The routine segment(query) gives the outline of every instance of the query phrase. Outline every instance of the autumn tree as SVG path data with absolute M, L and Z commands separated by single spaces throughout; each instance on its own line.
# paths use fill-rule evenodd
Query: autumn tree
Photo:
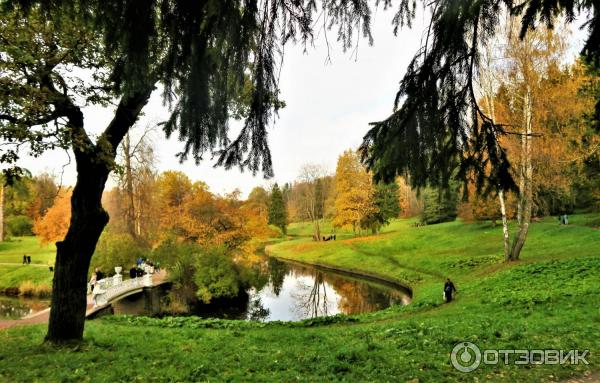
M 28 148 L 33 156 L 55 148 L 72 149 L 79 177 L 73 190 L 70 229 L 63 241 L 58 242 L 51 312 L 47 340 L 53 342 L 82 339 L 85 305 L 85 274 L 98 239 L 109 218 L 101 204 L 102 193 L 109 174 L 113 169 L 117 148 L 137 119 L 155 89 L 160 86 L 165 103 L 170 107 L 172 114 L 163 127 L 167 137 L 175 133 L 183 143 L 180 160 L 191 157 L 198 163 L 206 152 L 217 154 L 217 164 L 227 167 L 238 166 L 272 175 L 272 164 L 267 142 L 267 126 L 273 114 L 282 104 L 277 97 L 277 58 L 288 40 L 308 42 L 312 39 L 313 15 L 320 12 L 314 4 L 301 2 L 211 1 L 200 2 L 153 0 L 141 6 L 138 1 L 80 1 L 2 0 L 0 29 L 2 58 L 0 62 L 3 86 L 0 102 L 0 135 L 16 144 L 3 152 L 2 160 L 13 165 L 5 171 L 9 177 L 19 173 L 18 160 L 22 149 Z M 346 49 L 351 43 L 353 30 L 360 25 L 362 33 L 370 39 L 370 8 L 335 3 L 322 3 L 330 28 L 339 24 L 339 39 Z M 94 140 L 85 129 L 82 105 L 105 105 L 116 104 L 111 122 Z M 243 127 L 235 139 L 228 136 L 230 117 L 244 118 Z M 77 78 L 82 73 L 89 73 L 86 78 Z
M 41 244 L 47 244 L 62 240 L 67 233 L 69 226 L 71 210 L 71 206 L 70 204 L 72 191 L 69 189 L 61 189 L 53 204 L 46 212 L 44 216 L 40 217 L 34 222 L 33 231 L 40 240 Z M 86 276 L 87 274 L 87 270 L 85 270 Z
M 50 175 L 44 173 L 40 175 L 33 177 L 29 174 L 16 180 L 12 180 L 10 184 L 3 185 L 2 195 L 3 199 L 2 214 L 4 221 L 3 227 L 6 234 L 15 236 L 32 235 L 32 226 L 34 221 L 45 214 L 46 210 L 52 205 L 58 191 L 58 187 Z
M 246 200 L 246 204 L 254 209 L 258 213 L 256 214 L 267 216 L 268 212 L 269 203 L 270 197 L 268 191 L 261 187 L 256 187 L 251 190 Z
M 301 217 L 310 221 L 313 227 L 313 240 L 321 241 L 321 221 L 323 218 L 323 210 L 325 194 L 321 179 L 326 175 L 326 171 L 322 166 L 313 164 L 306 164 L 302 166 L 298 180 L 294 185 L 292 189 L 294 196 L 294 200 L 292 204 L 297 206 L 298 213 Z
M 268 208 L 268 223 L 276 226 L 280 229 L 283 235 L 286 235 L 287 231 L 287 213 L 286 208 L 281 191 L 277 183 L 275 183 L 272 188 L 270 195 L 269 203 Z
M 372 223 L 367 217 L 371 216 L 378 213 L 378 209 L 374 202 L 375 191 L 371 176 L 360 162 L 357 153 L 351 150 L 346 150 L 343 154 L 338 157 L 335 178 L 336 189 L 335 208 L 335 215 L 332 222 L 335 227 L 351 227 L 355 233 L 360 232 L 360 229 Z
M 593 99 L 582 97 L 579 91 L 585 79 L 580 64 L 564 66 L 563 59 L 568 47 L 561 29 L 549 30 L 541 27 L 529 33 L 522 40 L 516 37 L 517 32 L 509 25 L 506 35 L 506 43 L 498 54 L 502 63 L 496 70 L 499 79 L 495 93 L 487 92 L 486 108 L 494 123 L 517 128 L 512 133 L 501 138 L 498 143 L 506 148 L 509 160 L 518 166 L 514 171 L 517 181 L 517 219 L 519 226 L 512 243 L 508 246 L 508 227 L 503 213 L 506 209 L 501 198 L 500 205 L 505 241 L 505 259 L 517 260 L 525 242 L 532 216 L 563 211 L 575 202 L 570 202 L 571 186 L 576 175 L 573 161 L 584 157 L 579 144 L 585 128 L 583 121 L 585 113 L 592 110 Z
M 117 165 L 115 173 L 120 189 L 125 197 L 122 201 L 123 215 L 126 229 L 133 238 L 138 237 L 142 235 L 143 218 L 151 203 L 148 198 L 148 184 L 153 182 L 155 177 L 154 159 L 154 149 L 152 143 L 152 134 L 157 126 L 151 125 L 147 125 L 138 133 L 137 137 L 132 136 L 136 129 L 127 132 L 117 151 Z
M 419 197 L 416 190 L 412 188 L 410 182 L 406 178 L 402 177 L 397 177 L 396 182 L 399 188 L 398 194 L 399 202 L 399 207 L 401 216 L 406 218 L 411 217 L 417 216 L 422 210 L 422 201 Z
M 399 175 L 410 174 L 413 187 L 433 186 L 447 188 L 451 179 L 458 178 L 465 184 L 471 176 L 475 178 L 478 191 L 485 189 L 516 190 L 517 186 L 506 150 L 499 143 L 500 138 L 511 133 L 508 127 L 494 121 L 481 107 L 476 89 L 482 48 L 486 47 L 496 38 L 503 16 L 508 13 L 513 17 L 522 15 L 519 37 L 524 38 L 542 22 L 552 27 L 557 16 L 564 14 L 571 23 L 577 13 L 589 12 L 588 33 L 582 52 L 586 60 L 598 62 L 600 55 L 600 15 L 595 2 L 532 1 L 516 4 L 512 1 L 437 0 L 426 3 L 431 16 L 423 43 L 408 67 L 397 94 L 392 115 L 381 121 L 373 123 L 360 146 L 364 161 L 374 173 L 375 178 L 390 181 Z M 522 202 L 521 228 L 510 250 L 509 260 L 516 259 L 523 245 L 527 229 L 528 202 L 526 197 Z M 414 16 L 409 9 L 401 9 L 395 20 L 396 27 L 400 27 Z M 518 126 L 518 133 L 530 138 L 530 118 L 526 117 Z M 531 168 L 529 160 L 525 160 L 517 167 L 527 179 Z M 523 141 L 524 153 L 530 152 L 530 142 L 527 137 Z M 532 99 L 528 98 L 521 105 L 528 105 Z
M 29 209 L 30 211 L 29 216 L 33 219 L 43 216 L 46 212 L 54 203 L 54 201 L 57 196 L 59 191 L 59 187 L 54 176 L 45 172 L 33 177 L 31 187 L 34 200 Z

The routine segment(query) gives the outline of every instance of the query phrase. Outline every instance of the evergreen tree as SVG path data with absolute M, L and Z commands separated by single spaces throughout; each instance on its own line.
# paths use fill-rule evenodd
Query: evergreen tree
M 287 232 L 287 214 L 286 207 L 284 202 L 282 193 L 276 182 L 271 191 L 271 193 L 268 210 L 268 223 L 276 226 L 281 229 L 284 236 Z
M 564 14 L 568 23 L 574 21 L 578 13 L 588 14 L 588 35 L 581 53 L 587 61 L 599 63 L 600 57 L 600 12 L 597 1 L 586 0 L 578 1 L 548 0 L 515 2 L 511 0 L 480 1 L 476 0 L 432 0 L 426 6 L 432 17 L 421 47 L 409 65 L 397 92 L 393 114 L 382 121 L 372 123 L 373 127 L 365 136 L 361 147 L 362 159 L 374 173 L 375 179 L 390 181 L 399 175 L 409 174 L 414 188 L 432 187 L 449 188 L 451 179 L 458 178 L 465 186 L 470 178 L 474 178 L 477 191 L 489 192 L 495 190 L 501 197 L 506 191 L 518 189 L 513 175 L 519 175 L 519 184 L 523 184 L 522 178 L 531 179 L 531 123 L 524 123 L 525 128 L 520 130 L 510 125 L 499 123 L 479 103 L 478 88 L 481 83 L 480 72 L 482 61 L 482 49 L 487 49 L 496 40 L 500 24 L 509 14 L 513 21 L 521 21 L 520 38 L 526 37 L 542 22 L 551 28 L 557 16 Z M 500 139 L 508 135 L 521 136 L 526 159 L 514 170 Z M 519 219 L 519 230 L 511 249 L 505 244 L 506 260 L 516 260 L 524 244 L 530 213 L 523 214 L 524 220 Z M 400 27 L 415 16 L 410 9 L 401 7 L 394 20 L 396 27 Z M 531 188 L 525 186 L 523 212 L 529 212 Z
M 454 190 L 449 189 L 449 190 L 442 191 L 432 188 L 426 188 L 423 193 L 423 209 L 421 217 L 421 222 L 428 224 L 433 224 L 452 221 L 456 220 L 457 214 L 458 193 Z
M 109 173 L 113 170 L 117 148 L 136 121 L 154 90 L 161 86 L 164 102 L 171 108 L 171 116 L 163 126 L 166 136 L 176 134 L 184 145 L 179 157 L 182 161 L 190 157 L 199 163 L 207 152 L 217 156 L 217 164 L 228 168 L 236 166 L 272 176 L 272 161 L 267 142 L 267 126 L 273 115 L 284 104 L 278 99 L 277 64 L 285 43 L 290 40 L 308 43 L 312 40 L 315 14 L 327 19 L 329 28 L 339 24 L 338 38 L 346 49 L 354 42 L 352 31 L 358 28 L 370 40 L 370 7 L 348 0 L 324 2 L 320 10 L 313 2 L 218 0 L 197 1 L 177 0 L 56 0 L 0 0 L 0 78 L 2 85 L 0 96 L 0 136 L 11 144 L 2 147 L 1 161 L 6 164 L 4 172 L 10 179 L 22 173 L 18 160 L 24 147 L 34 156 L 56 148 L 71 149 L 77 168 L 77 180 L 72 193 L 71 219 L 65 239 L 58 242 L 47 340 L 56 343 L 82 339 L 86 306 L 86 275 L 94 249 L 109 218 L 100 201 Z M 86 129 L 81 105 L 108 105 L 116 103 L 112 120 L 95 138 Z M 228 137 L 230 117 L 245 119 L 238 137 Z M 77 73 L 90 73 L 86 78 L 77 78 Z
M 361 220 L 361 226 L 366 229 L 370 229 L 374 235 L 376 233 L 381 229 L 382 226 L 388 225 L 391 219 L 398 217 L 400 213 L 399 198 L 399 186 L 394 182 L 388 184 L 381 182 L 375 185 L 375 190 L 373 196 L 373 203 L 375 207 L 372 212 Z

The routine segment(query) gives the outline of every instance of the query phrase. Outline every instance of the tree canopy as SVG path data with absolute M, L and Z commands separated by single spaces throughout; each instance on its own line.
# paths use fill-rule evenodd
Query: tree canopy
M 597 63 L 600 56 L 600 14 L 596 2 L 587 0 L 574 1 L 544 0 L 517 3 L 511 0 L 437 0 L 426 3 L 431 14 L 431 19 L 421 48 L 416 54 L 408 67 L 396 96 L 393 114 L 383 121 L 375 122 L 364 138 L 362 146 L 362 157 L 377 179 L 391 181 L 394 177 L 408 173 L 414 186 L 439 185 L 447 187 L 451 178 L 466 179 L 473 176 L 477 188 L 516 188 L 510 169 L 511 165 L 503 147 L 498 144 L 498 136 L 514 134 L 512 127 L 498 124 L 479 107 L 476 85 L 482 50 L 495 36 L 503 15 L 509 14 L 514 17 L 521 16 L 521 38 L 541 22 L 553 27 L 557 17 L 564 15 L 567 22 L 572 22 L 578 14 L 589 11 L 589 18 L 586 24 L 588 34 L 582 53 L 586 60 Z M 397 25 L 401 25 L 403 18 L 396 18 Z

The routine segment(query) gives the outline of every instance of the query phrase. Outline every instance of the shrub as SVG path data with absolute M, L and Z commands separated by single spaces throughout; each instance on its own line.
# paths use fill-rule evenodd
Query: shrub
M 31 297 L 35 295 L 36 286 L 35 285 L 32 281 L 28 280 L 21 282 L 19 286 L 19 295 L 25 296 L 27 297 Z
M 196 244 L 179 240 L 174 236 L 167 236 L 156 248 L 152 250 L 152 260 L 160 262 L 162 268 L 169 268 L 173 267 L 185 257 L 191 254 L 198 254 L 201 250 L 200 246 Z
M 137 241 L 130 235 L 126 233 L 120 233 L 104 232 L 99 239 L 91 264 L 91 269 L 98 267 L 106 273 L 112 274 L 115 266 L 122 266 L 124 271 L 128 270 L 136 261 L 140 257 L 145 258 L 149 256 L 150 250 L 147 246 Z
M 7 234 L 11 236 L 28 236 L 33 235 L 32 230 L 33 224 L 30 218 L 26 216 L 22 215 L 17 215 L 15 216 L 10 216 L 6 218 L 6 226 Z
M 46 298 L 51 296 L 52 290 L 50 286 L 46 284 L 42 284 L 35 286 L 34 291 L 35 296 L 42 298 Z
M 206 303 L 210 302 L 212 298 L 225 297 L 233 297 L 238 294 L 241 284 L 239 273 L 235 265 L 231 254 L 223 247 L 212 247 L 205 250 L 198 259 L 196 265 L 196 271 L 194 277 L 194 281 L 198 288 L 196 294 L 199 299 Z

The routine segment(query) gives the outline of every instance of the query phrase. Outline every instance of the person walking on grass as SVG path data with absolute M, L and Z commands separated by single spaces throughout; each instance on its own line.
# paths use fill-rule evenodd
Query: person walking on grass
M 445 301 L 448 303 L 452 300 L 452 296 L 453 292 L 457 292 L 457 291 L 453 283 L 448 277 L 444 285 L 444 291 L 443 289 L 444 297 Z

